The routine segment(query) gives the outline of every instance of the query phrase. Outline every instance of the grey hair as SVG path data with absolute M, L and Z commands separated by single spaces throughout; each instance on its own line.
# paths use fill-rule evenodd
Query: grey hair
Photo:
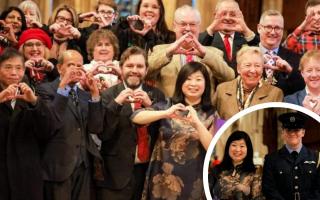
M 25 13 L 25 10 L 29 9 L 35 11 L 39 23 L 42 23 L 42 19 L 40 10 L 38 6 L 34 1 L 30 0 L 26 0 L 22 2 L 17 6 Z
M 277 10 L 273 10 L 269 9 L 271 10 L 267 10 L 263 12 L 260 18 L 259 24 L 260 23 L 261 25 L 264 20 L 266 16 L 280 16 L 284 21 L 284 19 L 281 13 Z
M 192 7 L 188 5 L 184 5 L 176 9 L 176 10 L 174 14 L 174 18 L 175 22 L 177 19 L 178 21 L 184 18 L 182 17 L 185 15 L 191 14 L 189 13 L 194 12 L 195 15 L 197 19 L 197 22 L 201 23 L 201 17 L 200 13 L 197 9 Z
M 216 5 L 215 7 L 215 11 L 217 11 L 222 3 L 227 2 L 231 2 L 235 3 L 238 7 L 240 9 L 239 3 L 237 1 L 233 0 L 219 0 Z

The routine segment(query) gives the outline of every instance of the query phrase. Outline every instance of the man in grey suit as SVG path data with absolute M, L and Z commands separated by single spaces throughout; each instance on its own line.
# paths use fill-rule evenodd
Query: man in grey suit
M 83 59 L 79 52 L 72 50 L 67 50 L 59 57 L 57 67 L 60 74 L 59 78 L 52 82 L 40 85 L 37 89 L 37 94 L 46 101 L 49 106 L 58 119 L 60 123 L 55 134 L 48 143 L 44 144 L 44 150 L 42 158 L 43 176 L 45 183 L 45 198 L 48 200 L 90 200 L 90 185 L 91 181 L 90 164 L 91 156 L 99 157 L 99 153 L 90 136 L 87 130 L 87 118 L 88 106 L 97 106 L 100 98 L 98 89 L 92 77 L 84 74 L 83 69 Z M 79 80 L 90 90 L 90 93 L 79 88 Z

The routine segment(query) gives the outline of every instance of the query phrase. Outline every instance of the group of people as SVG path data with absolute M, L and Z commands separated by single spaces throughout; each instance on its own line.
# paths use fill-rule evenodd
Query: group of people
M 42 22 L 40 9 L 32 0 L 25 0 L 17 7 L 10 7 L 0 14 L 0 140 L 2 149 L 0 155 L 0 198 L 6 200 L 30 199 L 34 200 L 145 199 L 204 199 L 202 172 L 205 153 L 217 128 L 217 120 L 227 120 L 238 112 L 255 104 L 286 101 L 303 106 L 319 114 L 320 110 L 319 95 L 319 72 L 317 64 L 320 55 L 319 50 L 312 50 L 314 46 L 297 44 L 312 41 L 309 37 L 319 35 L 318 16 L 320 9 L 320 0 L 309 0 L 306 6 L 306 19 L 286 41 L 284 47 L 280 44 L 283 34 L 284 21 L 280 12 L 273 10 L 265 11 L 261 17 L 256 34 L 247 27 L 238 4 L 235 0 L 219 0 L 214 13 L 214 19 L 205 32 L 200 33 L 201 16 L 198 10 L 186 4 L 177 8 L 174 15 L 173 31 L 169 30 L 164 18 L 165 10 L 162 0 L 138 0 L 137 14 L 125 17 L 118 17 L 117 6 L 113 0 L 99 0 L 94 12 L 78 13 L 69 5 L 63 4 L 56 7 L 46 25 Z M 241 189 L 246 195 L 251 194 L 258 197 L 260 193 L 245 186 Z M 253 173 L 250 180 L 259 180 L 250 161 L 246 172 Z M 79 29 L 79 22 L 90 21 L 92 25 Z M 299 65 L 300 55 L 308 50 L 303 56 Z M 227 171 L 233 166 L 228 163 Z M 246 142 L 245 146 L 249 148 L 250 144 Z M 226 166 L 224 161 L 220 166 Z
M 255 166 L 253 162 L 253 148 L 250 137 L 246 132 L 237 130 L 230 135 L 226 143 L 223 159 L 220 164 L 214 167 L 209 174 L 209 183 L 211 194 L 213 199 L 219 199 L 223 200 L 232 199 L 244 200 L 249 199 L 257 200 L 272 199 L 297 200 L 302 199 L 320 199 L 320 162 L 319 153 L 309 149 L 303 145 L 302 140 L 305 134 L 305 124 L 307 116 L 299 112 L 290 112 L 279 115 L 279 120 L 282 124 L 282 128 L 281 137 L 285 145 L 276 152 L 272 152 L 267 155 L 263 166 Z

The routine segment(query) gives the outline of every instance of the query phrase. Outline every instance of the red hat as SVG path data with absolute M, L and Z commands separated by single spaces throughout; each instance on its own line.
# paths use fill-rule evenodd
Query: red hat
M 52 45 L 51 39 L 46 32 L 41 29 L 37 28 L 30 28 L 26 30 L 21 33 L 18 43 L 18 47 L 20 48 L 20 46 L 26 42 L 28 40 L 33 39 L 37 39 L 41 41 L 47 48 L 51 49 Z

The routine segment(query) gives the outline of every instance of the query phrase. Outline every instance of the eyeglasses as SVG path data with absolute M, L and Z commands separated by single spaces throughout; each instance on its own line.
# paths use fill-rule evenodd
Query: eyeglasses
M 72 19 L 68 19 L 62 16 L 57 16 L 56 19 L 57 22 L 62 22 L 66 21 L 66 23 L 70 25 L 74 23 L 73 22 Z
M 111 10 L 105 11 L 106 10 L 102 10 L 97 12 L 102 15 L 110 16 L 114 15 L 115 12 Z
M 275 26 L 274 27 L 269 25 L 265 26 L 260 24 L 264 29 L 264 30 L 268 32 L 272 32 L 273 29 L 275 33 L 280 33 L 283 29 L 283 27 Z
M 182 28 L 185 28 L 183 29 L 187 28 L 188 25 L 191 29 L 196 28 L 199 23 L 200 22 L 194 22 L 188 23 L 181 21 L 183 22 L 179 22 L 175 21 L 176 24 Z
M 24 45 L 25 48 L 32 48 L 34 46 L 38 48 L 42 47 L 44 45 L 40 42 L 33 43 L 31 42 L 26 42 Z

